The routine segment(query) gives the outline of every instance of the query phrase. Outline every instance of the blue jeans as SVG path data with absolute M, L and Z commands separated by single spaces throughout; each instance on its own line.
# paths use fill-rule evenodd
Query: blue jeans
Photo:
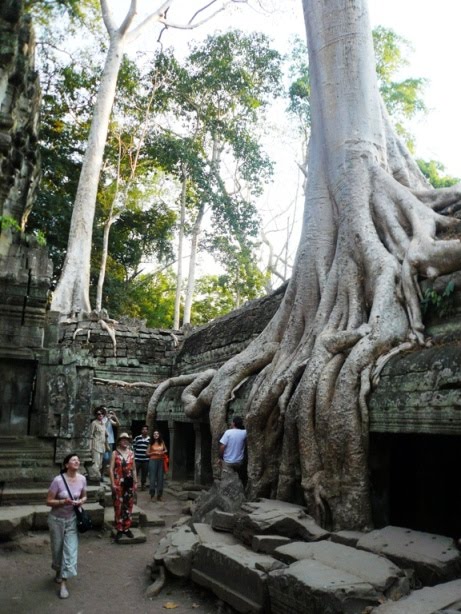
M 164 476 L 163 469 L 163 460 L 154 460 L 150 459 L 149 462 L 149 488 L 150 496 L 154 496 L 157 493 L 158 496 L 162 496 L 163 492 L 163 480 Z

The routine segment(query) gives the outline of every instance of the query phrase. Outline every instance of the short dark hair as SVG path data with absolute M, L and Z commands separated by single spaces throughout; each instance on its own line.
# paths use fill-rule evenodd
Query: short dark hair
M 63 473 L 66 472 L 67 468 L 66 466 L 72 457 L 76 456 L 80 461 L 80 459 L 79 455 L 75 452 L 73 452 L 69 454 L 63 459 L 61 471 L 59 472 Z
M 235 416 L 232 420 L 232 422 L 238 430 L 239 429 L 244 429 L 243 421 L 241 417 L 239 416 Z
M 95 417 L 98 413 L 101 413 L 103 416 L 107 414 L 106 413 L 107 411 L 105 406 L 103 405 L 97 407 L 94 409 L 94 413 Z

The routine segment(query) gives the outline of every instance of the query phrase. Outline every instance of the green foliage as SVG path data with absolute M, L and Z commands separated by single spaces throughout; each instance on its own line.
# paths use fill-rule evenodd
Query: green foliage
M 146 325 L 155 328 L 171 328 L 173 323 L 176 281 L 173 274 L 167 273 L 147 274 L 141 275 L 128 283 L 111 275 L 105 287 L 104 303 L 111 314 L 115 317 L 127 316 L 146 320 Z
M 84 24 L 89 25 L 95 22 L 99 9 L 99 0 L 24 0 L 24 5 L 25 11 L 31 13 L 35 24 L 47 27 L 53 27 L 57 23 L 64 18 L 68 18 L 71 29 L 76 28 Z
M 403 137 L 411 152 L 414 148 L 413 138 L 406 127 L 406 122 L 417 114 L 426 112 L 427 110 L 422 97 L 426 80 L 421 78 L 409 78 L 397 81 L 397 75 L 408 63 L 406 56 L 412 49 L 410 43 L 390 29 L 379 26 L 373 30 L 373 39 L 376 61 L 376 69 L 379 87 L 383 100 L 395 126 L 397 133 Z
M 417 158 L 417 163 L 420 169 L 434 188 L 443 188 L 450 187 L 461 182 L 460 178 L 453 177 L 445 174 L 445 167 L 441 163 L 434 160 L 426 161 Z
M 0 215 L 0 231 L 3 230 L 11 230 L 20 231 L 20 226 L 16 219 L 11 216 L 7 215 Z
M 426 288 L 423 294 L 423 298 L 421 302 L 421 310 L 424 315 L 435 315 L 439 317 L 444 317 L 452 313 L 454 306 L 454 291 L 455 287 L 454 283 L 451 279 L 441 293 L 431 287 Z
M 196 292 L 197 296 L 193 303 L 191 322 L 195 325 L 202 325 L 215 318 L 225 315 L 245 302 L 264 295 L 264 276 L 255 266 L 250 275 L 244 275 L 240 270 L 240 279 L 236 280 L 232 274 L 208 275 L 200 278 L 196 284 Z M 234 275 L 236 271 L 234 267 Z

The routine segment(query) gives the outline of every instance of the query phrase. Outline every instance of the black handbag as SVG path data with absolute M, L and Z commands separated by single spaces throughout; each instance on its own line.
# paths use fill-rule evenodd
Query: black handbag
M 93 528 L 92 521 L 90 516 L 88 512 L 83 509 L 83 507 L 78 507 L 74 506 L 74 511 L 76 515 L 77 523 L 77 529 L 79 533 L 84 533 Z M 73 497 L 66 480 L 65 479 L 63 474 L 61 474 L 64 483 L 68 491 L 70 498 L 73 499 Z

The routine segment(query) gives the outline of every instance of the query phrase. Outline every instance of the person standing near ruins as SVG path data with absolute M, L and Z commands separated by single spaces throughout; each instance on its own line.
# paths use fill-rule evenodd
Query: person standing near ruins
M 145 490 L 149 464 L 149 458 L 147 453 L 150 443 L 150 438 L 148 435 L 148 426 L 144 425 L 141 430 L 141 434 L 135 437 L 133 443 L 133 447 L 137 474 L 141 480 L 141 490 Z
M 119 541 L 123 535 L 129 538 L 135 537 L 131 531 L 132 519 L 132 513 L 137 482 L 136 468 L 134 458 L 134 454 L 130 447 L 131 437 L 126 433 L 121 433 L 117 440 L 116 448 L 112 453 L 109 472 L 110 476 L 114 509 L 114 522 L 117 533 L 115 538 L 115 542 Z
M 110 463 L 111 456 L 115 446 L 115 431 L 120 425 L 119 421 L 113 410 L 107 411 L 105 406 L 100 406 L 98 409 L 103 413 L 103 417 L 102 421 L 107 431 L 106 450 L 103 456 L 101 475 L 103 481 L 106 472 L 106 468 Z
M 163 461 L 167 450 L 162 437 L 159 431 L 155 430 L 152 437 L 152 442 L 148 450 L 149 462 L 149 490 L 152 502 L 153 501 L 157 492 L 157 501 L 162 501 L 164 477 L 164 470 Z
M 77 575 L 78 543 L 77 520 L 74 507 L 79 507 L 87 501 L 86 490 L 86 478 L 78 472 L 80 465 L 80 460 L 78 455 L 72 453 L 64 457 L 63 468 L 58 476 L 53 479 L 48 491 L 46 503 L 51 509 L 48 519 L 52 557 L 52 568 L 56 571 L 55 582 L 60 584 L 59 597 L 66 600 L 69 596 L 66 580 Z M 69 496 L 70 489 L 73 499 Z
M 90 446 L 94 470 L 99 474 L 99 478 L 102 482 L 102 473 L 101 473 L 103 461 L 103 456 L 107 449 L 107 431 L 103 421 L 104 413 L 99 407 L 95 411 L 95 419 L 91 422 L 90 431 Z
M 245 456 L 245 449 L 247 437 L 247 432 L 244 427 L 242 418 L 237 416 L 232 419 L 231 428 L 226 430 L 220 440 L 219 444 L 219 456 L 220 460 L 223 464 L 223 470 L 230 469 L 236 471 L 243 483 L 245 480 L 245 468 L 244 464 Z

